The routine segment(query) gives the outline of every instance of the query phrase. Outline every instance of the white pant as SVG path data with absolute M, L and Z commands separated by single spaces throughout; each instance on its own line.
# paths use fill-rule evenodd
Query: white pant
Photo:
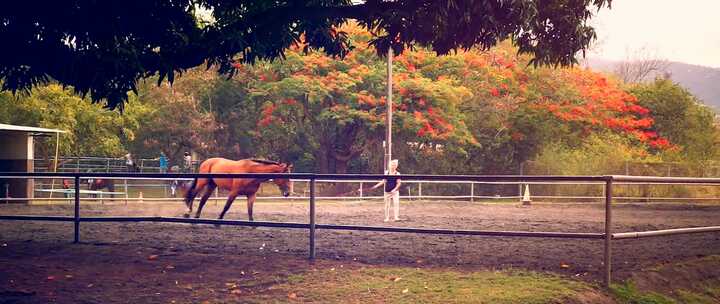
M 398 191 L 390 192 L 385 192 L 384 199 L 384 203 L 385 203 L 384 207 L 385 215 L 385 221 L 389 221 L 390 217 L 390 209 L 391 201 L 393 202 L 394 208 L 394 220 L 399 220 L 399 201 L 400 197 L 399 189 Z

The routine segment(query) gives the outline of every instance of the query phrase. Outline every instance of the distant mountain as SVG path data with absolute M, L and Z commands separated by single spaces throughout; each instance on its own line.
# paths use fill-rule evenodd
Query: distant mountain
M 714 68 L 677 62 L 671 62 L 667 70 L 670 74 L 670 78 L 675 82 L 678 83 L 689 91 L 705 104 L 715 109 L 715 111 L 720 112 L 720 68 Z M 619 63 L 618 61 L 614 61 L 601 59 L 588 59 L 586 65 L 593 69 L 608 72 L 612 72 Z

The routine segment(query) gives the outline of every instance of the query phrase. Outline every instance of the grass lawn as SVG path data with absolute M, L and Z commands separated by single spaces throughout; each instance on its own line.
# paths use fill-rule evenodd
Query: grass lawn
M 589 292 L 593 290 L 592 286 L 582 282 L 562 278 L 558 276 L 522 271 L 499 271 L 465 272 L 450 270 L 388 267 L 364 267 L 352 269 L 339 266 L 333 268 L 316 270 L 291 276 L 283 283 L 273 287 L 274 292 L 256 294 L 249 297 L 243 297 L 243 301 L 262 303 L 273 302 L 357 303 L 535 303 L 564 303 L 584 292 Z

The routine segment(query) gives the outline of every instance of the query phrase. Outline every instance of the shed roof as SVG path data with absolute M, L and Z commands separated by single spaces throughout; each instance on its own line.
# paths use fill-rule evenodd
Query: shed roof
M 67 131 L 56 129 L 43 128 L 35 127 L 24 126 L 5 124 L 0 124 L 0 131 L 12 131 L 16 132 L 39 133 L 67 133 Z

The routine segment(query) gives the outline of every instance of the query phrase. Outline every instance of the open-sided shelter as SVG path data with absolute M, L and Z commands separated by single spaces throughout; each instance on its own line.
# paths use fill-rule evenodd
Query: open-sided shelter
M 39 136 L 56 136 L 59 143 L 59 133 L 66 133 L 62 130 L 5 124 L 0 124 L 0 172 L 34 172 L 34 137 Z M 23 198 L 32 198 L 34 195 L 34 183 L 32 179 L 16 179 L 0 178 L 0 197 Z

